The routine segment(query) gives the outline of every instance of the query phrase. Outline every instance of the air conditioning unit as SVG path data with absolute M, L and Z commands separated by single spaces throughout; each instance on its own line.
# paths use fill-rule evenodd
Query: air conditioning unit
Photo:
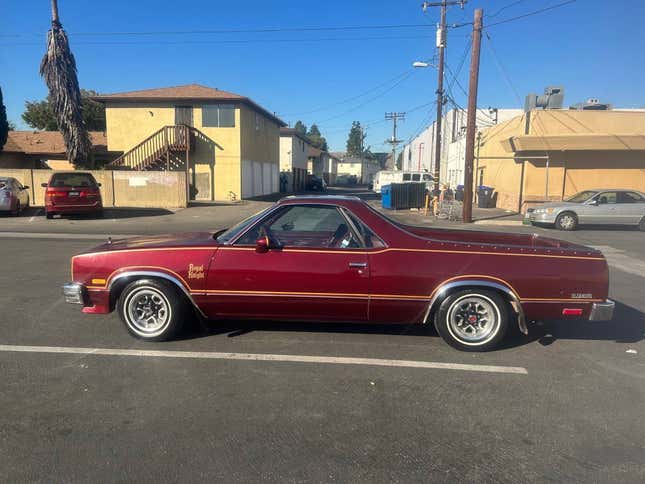
M 549 109 L 561 109 L 563 105 L 564 95 L 564 88 L 560 86 L 550 86 L 544 89 L 544 95 L 539 96 L 532 93 L 528 95 L 525 100 L 525 112 L 538 108 Z

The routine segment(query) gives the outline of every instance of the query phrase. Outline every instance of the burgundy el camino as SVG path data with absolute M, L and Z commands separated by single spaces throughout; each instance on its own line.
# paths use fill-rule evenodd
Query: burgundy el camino
M 356 197 L 321 196 L 317 197 L 288 197 L 226 231 L 139 237 L 112 241 L 71 258 L 71 282 L 63 287 L 67 302 L 81 304 L 85 313 L 104 314 L 116 309 L 130 334 L 145 340 L 168 340 L 177 334 L 192 311 L 207 319 L 244 319 L 417 324 L 434 324 L 439 334 L 451 345 L 461 350 L 480 351 L 495 348 L 513 323 L 526 334 L 528 321 L 551 319 L 611 320 L 615 304 L 608 299 L 608 266 L 600 251 L 559 240 L 532 235 L 421 228 L 395 223 Z

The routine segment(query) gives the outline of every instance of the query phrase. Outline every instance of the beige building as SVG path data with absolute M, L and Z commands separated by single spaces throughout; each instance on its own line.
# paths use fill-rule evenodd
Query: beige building
M 338 158 L 326 151 L 321 150 L 312 146 L 309 150 L 308 168 L 308 172 L 324 180 L 327 185 L 332 185 L 336 184 L 337 178 L 337 174 Z
M 372 183 L 377 172 L 381 169 L 378 160 L 371 158 L 366 158 L 341 156 L 337 165 L 338 179 L 338 183 L 347 183 L 354 178 L 358 184 L 365 184 Z
M 496 207 L 523 212 L 531 206 L 549 200 L 560 200 L 585 189 L 600 188 L 625 188 L 645 191 L 645 112 L 637 110 L 534 110 L 493 127 L 484 133 L 475 149 L 475 185 L 486 185 L 495 188 Z
M 290 191 L 297 192 L 305 189 L 308 163 L 309 150 L 311 147 L 311 142 L 307 137 L 297 130 L 292 128 L 282 127 L 280 130 L 280 172 L 281 180 L 285 180 L 285 186 L 283 191 Z
M 218 200 L 247 198 L 277 192 L 279 188 L 279 130 L 285 123 L 247 97 L 213 88 L 192 84 L 181 86 L 128 92 L 97 96 L 95 100 L 104 103 L 106 108 L 107 140 L 109 151 L 123 151 L 124 155 L 115 161 L 114 166 L 139 170 L 184 170 L 188 172 L 190 184 L 190 199 Z

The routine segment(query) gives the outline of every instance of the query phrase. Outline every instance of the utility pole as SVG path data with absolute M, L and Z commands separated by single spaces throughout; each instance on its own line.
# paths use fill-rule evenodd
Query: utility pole
M 476 9 L 474 13 L 474 18 L 472 40 L 471 65 L 470 70 L 466 136 L 465 159 L 464 182 L 463 221 L 467 223 L 472 222 L 473 179 L 473 168 L 476 125 L 477 97 L 480 60 L 480 55 L 481 37 L 483 25 L 483 9 Z
M 397 127 L 397 120 L 399 119 L 404 120 L 406 112 L 385 112 L 385 120 L 393 120 L 393 134 L 391 139 L 386 141 L 388 143 L 392 145 L 392 155 L 394 168 L 395 172 L 397 170 L 396 163 L 396 148 L 398 144 L 402 143 L 402 140 L 397 139 L 397 133 L 396 135 Z
M 438 191 L 440 185 L 439 181 L 441 161 L 441 138 L 444 97 L 443 80 L 444 82 L 444 52 L 446 45 L 446 12 L 448 6 L 459 5 L 463 8 L 467 0 L 461 0 L 451 1 L 443 0 L 439 2 L 423 2 L 422 7 L 424 12 L 430 7 L 441 7 L 440 23 L 437 30 L 436 43 L 439 53 L 438 72 L 436 110 L 436 141 L 435 148 L 434 179 L 434 189 Z

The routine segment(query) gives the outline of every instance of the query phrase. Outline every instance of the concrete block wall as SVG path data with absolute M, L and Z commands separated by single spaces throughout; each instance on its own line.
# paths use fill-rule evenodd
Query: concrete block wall
M 100 189 L 104 206 L 109 207 L 177 208 L 187 207 L 186 173 L 178 171 L 145 171 L 95 170 L 90 172 L 101 185 Z M 0 176 L 7 176 L 16 178 L 24 185 L 29 186 L 30 196 L 32 206 L 43 206 L 45 189 L 40 184 L 48 182 L 55 170 L 33 169 L 0 169 Z

